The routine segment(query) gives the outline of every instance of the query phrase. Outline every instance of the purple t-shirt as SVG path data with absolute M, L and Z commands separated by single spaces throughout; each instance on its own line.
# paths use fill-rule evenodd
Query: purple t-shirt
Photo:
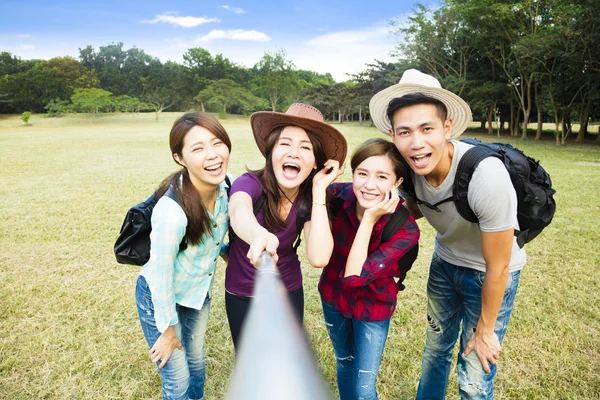
M 298 212 L 298 198 L 296 198 L 286 220 L 287 227 L 283 229 L 276 229 L 274 233 L 279 240 L 278 255 L 279 259 L 277 265 L 283 282 L 288 291 L 298 290 L 302 285 L 302 277 L 299 258 L 292 248 L 297 237 L 296 226 L 296 220 Z M 243 296 L 252 296 L 257 270 L 250 262 L 247 256 L 249 245 L 237 236 L 230 247 L 228 264 L 226 269 L 225 288 L 230 293 Z M 248 171 L 232 183 L 230 195 L 239 192 L 246 192 L 252 199 L 255 203 L 263 191 L 262 186 L 256 175 Z M 264 206 L 256 216 L 258 223 L 264 226 Z M 306 219 L 310 221 L 310 209 Z

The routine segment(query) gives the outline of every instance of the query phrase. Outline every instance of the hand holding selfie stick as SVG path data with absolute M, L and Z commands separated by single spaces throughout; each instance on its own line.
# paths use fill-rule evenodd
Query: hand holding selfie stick
M 304 332 L 295 316 L 286 291 L 281 281 L 279 273 L 269 253 L 265 251 L 261 256 L 252 302 L 241 332 L 240 350 L 237 355 L 233 374 L 226 397 L 229 400 L 273 400 L 277 399 L 298 400 L 324 400 L 333 398 L 325 383 L 310 349 Z

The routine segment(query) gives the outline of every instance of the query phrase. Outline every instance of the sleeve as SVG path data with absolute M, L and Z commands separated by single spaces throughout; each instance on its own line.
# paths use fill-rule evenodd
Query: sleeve
M 482 232 L 493 232 L 502 231 L 518 227 L 517 216 L 517 197 L 508 172 L 500 160 L 493 157 L 483 159 L 474 172 L 470 183 L 467 197 L 469 205 L 479 220 L 479 225 Z
M 173 200 L 165 196 L 158 201 L 153 211 L 151 220 L 152 230 L 150 236 L 151 247 L 147 273 L 147 278 L 151 293 L 154 307 L 156 326 L 159 331 L 163 332 L 170 326 L 178 323 L 173 283 L 174 279 L 174 267 L 180 244 L 185 234 L 187 223 L 187 219 L 181 207 Z
M 368 255 L 367 259 L 363 265 L 361 275 L 345 277 L 343 269 L 340 275 L 344 287 L 357 287 L 366 286 L 378 278 L 386 276 L 399 276 L 401 273 L 399 268 L 398 261 L 411 249 L 417 244 L 420 236 L 420 232 L 417 224 L 411 215 L 403 226 L 385 242 L 380 243 L 380 245 L 375 251 Z
M 259 198 L 263 191 L 262 186 L 255 174 L 248 172 L 235 179 L 235 180 L 232 184 L 230 192 L 230 197 L 237 192 L 244 192 L 251 196 L 253 203 Z

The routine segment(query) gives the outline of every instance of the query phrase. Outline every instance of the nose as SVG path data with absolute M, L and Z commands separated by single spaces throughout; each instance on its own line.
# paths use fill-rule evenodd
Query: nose
M 298 157 L 299 153 L 299 146 L 295 144 L 292 144 L 290 147 L 288 154 L 289 156 L 294 157 Z
M 208 146 L 207 149 L 207 158 L 209 159 L 213 159 L 217 157 L 218 155 L 214 147 L 212 146 Z
M 364 186 L 368 189 L 374 189 L 376 186 L 376 177 L 371 176 L 367 178 L 367 179 Z
M 411 137 L 411 149 L 418 149 L 423 148 L 425 143 L 424 140 L 423 135 L 420 133 L 414 133 Z

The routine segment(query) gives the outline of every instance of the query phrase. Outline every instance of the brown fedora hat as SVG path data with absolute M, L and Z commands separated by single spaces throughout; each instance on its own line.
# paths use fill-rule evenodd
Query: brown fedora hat
M 314 107 L 310 105 L 299 103 L 293 103 L 285 113 L 260 111 L 256 112 L 251 115 L 251 125 L 256 143 L 263 156 L 265 156 L 266 139 L 275 128 L 285 126 L 297 126 L 317 136 L 321 141 L 328 159 L 338 160 L 341 166 L 345 160 L 347 153 L 347 143 L 345 137 L 335 128 L 325 122 L 322 113 Z

